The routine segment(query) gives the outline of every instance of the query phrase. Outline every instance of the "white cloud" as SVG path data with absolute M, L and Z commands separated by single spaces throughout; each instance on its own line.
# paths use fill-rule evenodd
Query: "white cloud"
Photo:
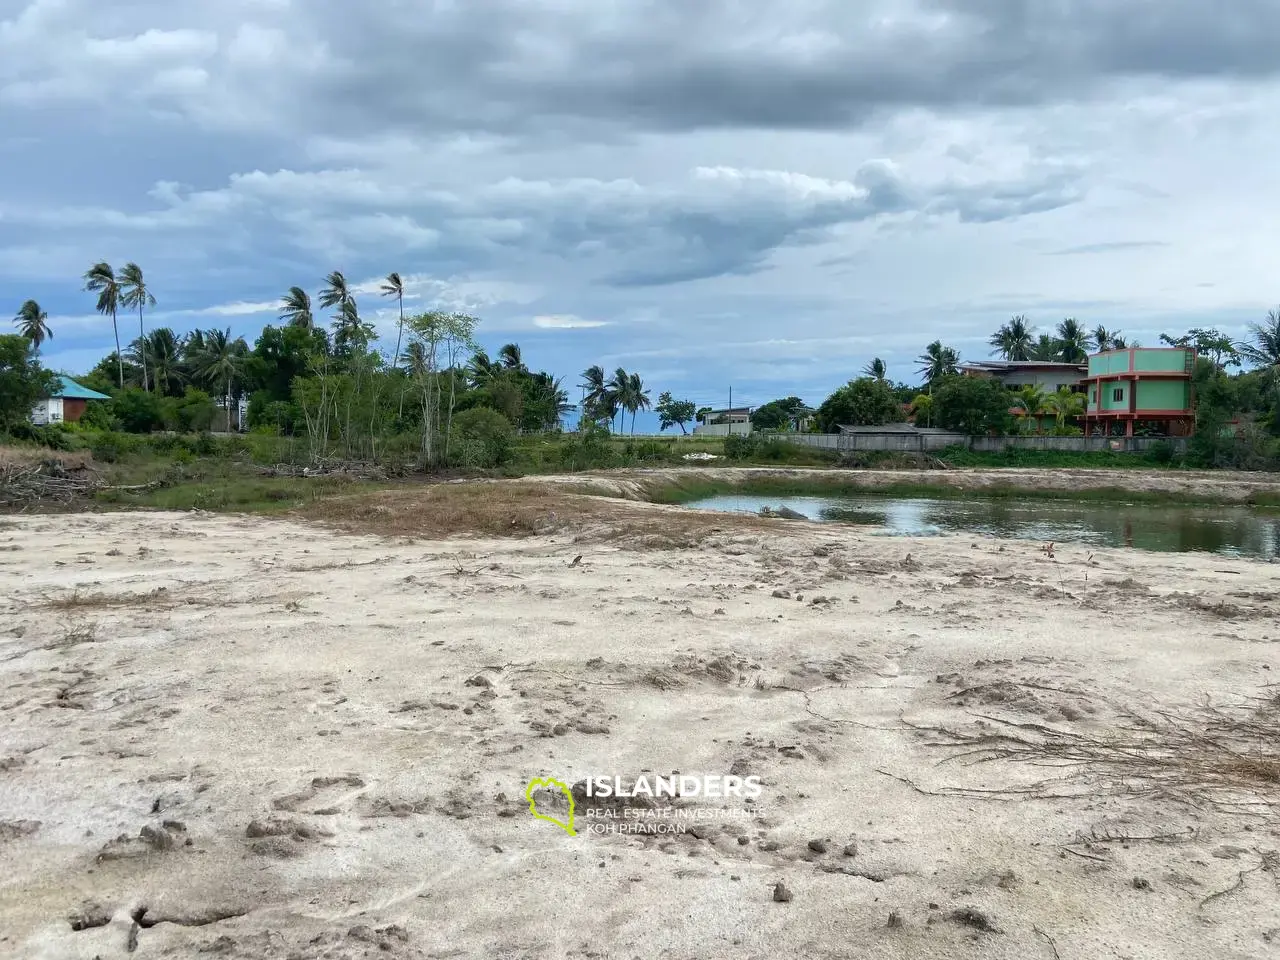
M 539 315 L 534 317 L 532 321 L 534 326 L 543 329 L 585 329 L 603 327 L 609 325 L 608 321 L 589 320 L 570 314 L 561 314 L 557 315 Z

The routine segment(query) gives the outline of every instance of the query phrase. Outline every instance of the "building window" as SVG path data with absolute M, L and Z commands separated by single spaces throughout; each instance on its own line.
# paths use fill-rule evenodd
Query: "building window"
M 1123 388 L 1115 388 L 1113 391 L 1113 402 L 1118 402 L 1123 401 L 1124 397 L 1124 393 Z

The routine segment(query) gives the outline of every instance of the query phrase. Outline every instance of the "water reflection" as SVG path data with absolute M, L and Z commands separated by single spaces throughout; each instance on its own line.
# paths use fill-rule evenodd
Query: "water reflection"
M 696 509 L 757 512 L 760 508 L 786 506 L 812 519 L 874 527 L 885 534 L 923 536 L 954 532 L 970 532 L 1001 537 L 1086 543 L 1170 552 L 1199 551 L 1264 558 L 1277 557 L 1280 543 L 1280 518 L 1256 513 L 1245 507 L 1158 506 L 1131 504 L 1058 501 L 1018 501 L 1007 499 L 962 499 L 896 498 L 868 496 L 844 498 L 797 497 L 786 498 L 739 495 L 711 497 L 687 505 Z

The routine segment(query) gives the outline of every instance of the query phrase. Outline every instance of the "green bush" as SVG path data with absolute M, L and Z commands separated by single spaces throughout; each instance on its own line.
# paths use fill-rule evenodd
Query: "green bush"
M 450 460 L 460 466 L 475 468 L 490 468 L 500 466 L 511 459 L 514 429 L 509 421 L 494 409 L 477 407 L 454 415 L 450 437 Z
M 109 414 L 117 420 L 124 431 L 131 433 L 149 433 L 164 426 L 160 400 L 154 395 L 135 386 L 119 391 L 109 403 L 110 409 Z
M 1173 445 L 1164 439 L 1150 445 L 1144 453 L 1144 458 L 1148 461 L 1157 465 L 1166 466 L 1171 465 L 1175 457 L 1175 451 Z
M 725 438 L 723 454 L 728 459 L 738 461 L 754 459 L 761 446 L 760 436 L 753 434 L 740 435 L 736 434 L 731 434 Z
M 606 469 L 624 465 L 624 457 L 612 446 L 608 429 L 598 425 L 587 425 L 581 433 L 572 436 L 559 448 L 557 460 L 565 468 L 571 470 Z
M 91 437 L 89 447 L 95 459 L 106 462 L 115 463 L 134 455 L 146 446 L 146 442 L 143 438 L 120 432 L 103 432 Z

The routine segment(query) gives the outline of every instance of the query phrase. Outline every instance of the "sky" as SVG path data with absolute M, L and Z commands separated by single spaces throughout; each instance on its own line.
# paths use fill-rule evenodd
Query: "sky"
M 1214 325 L 1237 337 L 1280 302 L 1275 215 L 1280 206 L 1279 0 L 1071 0 L 374 0 L 354 6 L 320 0 L 0 0 L 0 306 L 11 312 L 33 297 L 51 314 L 46 364 L 76 373 L 89 369 L 113 347 L 110 323 L 94 314 L 80 277 L 94 261 L 141 264 L 158 302 L 147 325 L 228 328 L 252 341 L 292 284 L 316 293 L 329 270 L 343 270 L 391 349 L 396 308 L 377 293 L 378 279 L 395 270 L 407 279 L 406 310 L 462 310 L 480 317 L 479 339 L 490 351 L 516 340 L 530 366 L 563 375 L 573 397 L 584 367 L 637 370 L 655 396 L 665 389 L 704 405 L 758 404 L 794 393 L 815 404 L 878 355 L 894 380 L 916 381 L 916 355 L 938 338 L 972 361 L 989 357 L 988 336 L 1013 314 L 1026 314 L 1042 333 L 1068 315 L 1154 345 L 1160 333 Z M 137 319 L 121 317 L 122 336 L 135 336 Z

